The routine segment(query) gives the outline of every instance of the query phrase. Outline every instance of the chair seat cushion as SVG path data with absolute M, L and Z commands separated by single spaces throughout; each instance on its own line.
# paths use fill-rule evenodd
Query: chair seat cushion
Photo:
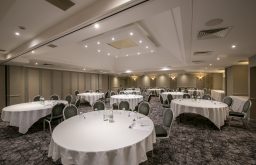
M 166 137 L 167 136 L 167 132 L 163 127 L 159 125 L 155 125 L 156 137 Z
M 244 114 L 240 112 L 238 112 L 230 111 L 229 114 L 229 116 L 244 117 Z

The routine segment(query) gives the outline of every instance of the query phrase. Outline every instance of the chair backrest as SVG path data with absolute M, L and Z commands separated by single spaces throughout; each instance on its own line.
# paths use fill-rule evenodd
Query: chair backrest
M 251 103 L 252 105 L 251 100 L 248 100 L 244 103 L 242 112 L 244 113 L 248 113 L 250 111 L 251 105 Z
M 97 100 L 99 101 L 96 101 L 93 105 L 93 110 L 104 110 L 105 108 L 105 104 L 101 101 Z
M 74 92 L 75 94 L 76 97 L 79 93 L 79 91 L 77 90 Z
M 150 102 L 152 97 L 151 93 L 148 97 L 148 100 L 146 101 Z
M 164 104 L 164 101 L 162 95 L 160 95 L 160 100 L 161 104 Z
M 80 105 L 80 99 L 77 99 L 75 103 L 75 106 L 78 108 Z
M 115 92 L 113 91 L 112 90 L 110 94 L 111 96 L 115 95 Z
M 124 108 L 125 110 L 129 110 L 130 109 L 129 104 L 129 102 L 127 101 L 121 101 L 118 106 L 118 109 L 121 110 Z
M 124 91 L 120 91 L 119 94 L 124 94 Z
M 78 110 L 76 106 L 71 104 L 66 106 L 65 107 L 63 110 L 63 116 L 64 120 L 65 120 L 74 116 L 78 115 Z
M 181 88 L 178 88 L 178 91 L 181 92 Z
M 203 95 L 202 99 L 207 100 L 211 100 L 211 96 L 207 94 L 206 94 L 204 95 Z
M 51 120 L 53 118 L 62 117 L 63 113 L 63 110 L 65 106 L 65 104 L 61 103 L 57 103 L 59 104 L 54 105 L 52 109 L 51 116 Z
M 94 92 L 99 93 L 101 91 L 98 89 Z
M 39 95 L 38 95 L 34 97 L 33 100 L 34 101 L 40 101 L 41 96 Z
M 67 95 L 65 98 L 65 100 L 69 103 L 67 104 L 71 104 L 72 99 L 72 95 Z
M 150 112 L 150 106 L 148 102 L 141 102 L 138 107 L 138 112 L 145 115 L 146 116 L 148 116 Z
M 52 95 L 50 98 L 50 100 L 59 100 L 59 96 L 57 95 Z
M 163 121 L 163 125 L 166 127 L 170 128 L 173 120 L 173 114 L 171 109 L 166 109 L 164 113 Z
M 184 93 L 186 94 L 183 94 L 183 98 L 190 98 L 190 95 L 188 93 Z
M 113 110 L 118 110 L 118 104 L 117 103 L 113 103 L 112 106 Z
M 188 93 L 188 90 L 186 89 L 185 88 L 184 93 Z
M 167 97 L 167 99 L 169 103 L 170 104 L 173 99 L 173 98 L 172 94 L 168 94 Z
M 197 91 L 193 91 L 192 95 L 195 97 L 197 96 Z
M 223 102 L 227 104 L 229 108 L 232 104 L 233 102 L 233 99 L 231 97 L 227 96 L 225 98 L 224 96 Z
M 133 96 L 134 95 L 138 94 L 136 92 L 132 92 Z
M 110 98 L 109 92 L 108 90 L 105 94 L 105 98 Z

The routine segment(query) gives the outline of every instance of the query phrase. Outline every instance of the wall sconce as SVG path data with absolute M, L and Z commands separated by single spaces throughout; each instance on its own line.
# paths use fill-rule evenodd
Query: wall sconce
M 137 80 L 138 76 L 133 75 L 133 76 L 130 77 L 135 81 Z
M 176 76 L 175 74 L 169 74 L 169 77 L 173 80 L 175 80 Z
M 149 77 L 153 80 L 155 80 L 156 76 L 154 75 L 152 75 Z
M 204 75 L 203 73 L 199 73 L 197 76 L 198 79 L 201 80 L 203 79 Z

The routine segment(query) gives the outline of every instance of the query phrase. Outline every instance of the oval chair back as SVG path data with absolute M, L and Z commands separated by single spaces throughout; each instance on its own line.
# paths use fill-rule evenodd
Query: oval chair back
M 78 110 L 76 106 L 71 104 L 66 106 L 65 107 L 63 111 L 63 116 L 64 120 L 65 120 L 74 116 L 78 115 Z
M 141 102 L 138 107 L 138 112 L 145 115 L 146 116 L 148 116 L 150 112 L 150 106 L 148 102 Z
M 118 110 L 118 104 L 117 103 L 113 103 L 112 106 L 113 110 Z
M 164 104 L 164 101 L 162 95 L 160 95 L 160 100 L 161 104 Z
M 115 92 L 113 91 L 112 90 L 110 94 L 111 96 L 115 95 Z
M 39 95 L 38 95 L 34 97 L 33 100 L 34 101 L 40 101 L 41 96 Z
M 146 101 L 150 102 L 152 97 L 151 93 L 148 97 L 148 100 Z
M 207 100 L 211 100 L 211 96 L 207 94 L 206 94 L 204 95 L 203 95 L 202 99 Z
M 225 98 L 224 96 L 223 102 L 227 104 L 229 108 L 232 104 L 233 102 L 233 99 L 231 97 L 227 96 Z
M 197 91 L 193 91 L 192 95 L 193 97 L 197 97 Z
M 50 98 L 50 100 L 59 100 L 59 96 L 57 95 L 52 95 Z
M 57 118 L 61 118 L 63 115 L 63 110 L 65 106 L 65 104 L 61 103 L 57 103 L 59 104 L 54 105 L 52 109 L 51 116 L 51 120 Z
M 93 105 L 93 110 L 104 110 L 105 109 L 105 105 L 104 102 L 100 101 L 96 101 Z
M 170 104 L 173 99 L 173 98 L 172 94 L 168 94 L 167 97 L 167 99 L 169 103 Z
M 75 94 L 76 97 L 79 93 L 79 91 L 77 90 L 74 92 Z
M 244 113 L 248 113 L 250 110 L 252 104 L 250 100 L 248 100 L 244 103 L 242 112 Z
M 75 105 L 78 109 L 80 105 L 80 99 L 77 99 L 75 103 Z
M 118 106 L 118 109 L 121 110 L 126 109 L 124 110 L 129 110 L 130 109 L 129 104 L 129 102 L 127 101 L 121 101 Z
M 65 100 L 69 103 L 67 104 L 71 104 L 72 99 L 72 95 L 67 95 L 65 98 Z
M 183 98 L 189 99 L 190 97 L 191 96 L 187 93 L 185 93 L 184 95 L 183 93 Z

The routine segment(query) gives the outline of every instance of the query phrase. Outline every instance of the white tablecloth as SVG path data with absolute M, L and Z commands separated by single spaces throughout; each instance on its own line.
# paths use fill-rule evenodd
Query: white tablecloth
M 230 96 L 233 100 L 233 102 L 231 106 L 231 109 L 236 112 L 242 112 L 244 103 L 250 98 L 247 96 Z
M 195 90 L 197 92 L 197 94 L 198 94 L 202 97 L 204 94 L 204 90 L 196 90 L 189 89 L 188 92 L 191 96 Z
M 225 96 L 225 92 L 222 90 L 211 90 L 211 96 L 214 100 L 222 102 Z
M 141 94 L 140 90 L 125 90 L 121 91 L 124 92 L 126 94 L 133 94 L 135 92 L 137 94 Z
M 194 113 L 198 114 L 207 118 L 219 128 L 224 125 L 224 121 L 225 121 L 228 114 L 228 109 L 227 105 L 221 102 L 215 101 L 205 100 L 201 99 L 197 99 L 196 101 L 192 99 L 176 99 L 171 102 L 171 108 L 173 112 L 174 118 L 175 118 L 181 114 L 184 113 Z
M 143 96 L 139 95 L 113 95 L 112 97 L 111 95 L 110 101 L 110 105 L 114 104 L 115 103 L 119 104 L 122 101 L 128 101 L 129 103 L 130 109 L 134 110 L 136 105 L 140 102 L 143 101 Z
M 156 88 L 150 88 L 152 89 L 147 89 L 147 94 L 148 94 L 153 91 L 157 91 L 155 92 L 159 95 L 162 89 Z
M 41 118 L 46 116 L 51 113 L 52 107 L 58 103 L 62 103 L 67 104 L 67 101 L 61 100 L 47 100 L 43 102 L 38 101 L 36 102 L 23 103 L 9 106 L 2 109 L 2 112 L 1 117 L 3 121 L 9 122 L 10 125 L 13 126 L 19 127 L 19 132 L 25 134 L 32 125 Z
M 99 93 L 93 92 L 91 93 L 82 93 L 78 94 L 78 96 L 81 100 L 85 100 L 89 102 L 90 104 L 91 105 L 92 105 L 99 99 L 103 97 L 104 97 L 104 93 Z
M 156 141 L 156 137 L 153 123 L 151 119 L 146 116 L 139 114 L 142 118 L 137 120 L 132 128 L 128 128 L 132 124 L 132 120 L 136 117 L 135 113 L 131 112 L 131 117 L 128 117 L 129 111 L 124 111 L 114 110 L 114 122 L 109 124 L 109 121 L 103 121 L 103 115 L 104 111 L 95 111 L 84 114 L 85 120 L 83 116 L 76 116 L 64 121 L 55 128 L 53 132 L 51 142 L 49 147 L 48 156 L 53 158 L 54 162 L 60 158 L 63 164 L 93 165 L 137 165 L 142 162 L 147 160 L 146 152 L 153 150 L 153 145 Z
M 163 100 L 166 100 L 167 99 L 167 95 L 170 94 L 172 95 L 173 99 L 178 99 L 183 98 L 183 94 L 185 93 L 182 92 L 164 92 L 162 93 L 161 94 L 162 98 L 163 96 Z

